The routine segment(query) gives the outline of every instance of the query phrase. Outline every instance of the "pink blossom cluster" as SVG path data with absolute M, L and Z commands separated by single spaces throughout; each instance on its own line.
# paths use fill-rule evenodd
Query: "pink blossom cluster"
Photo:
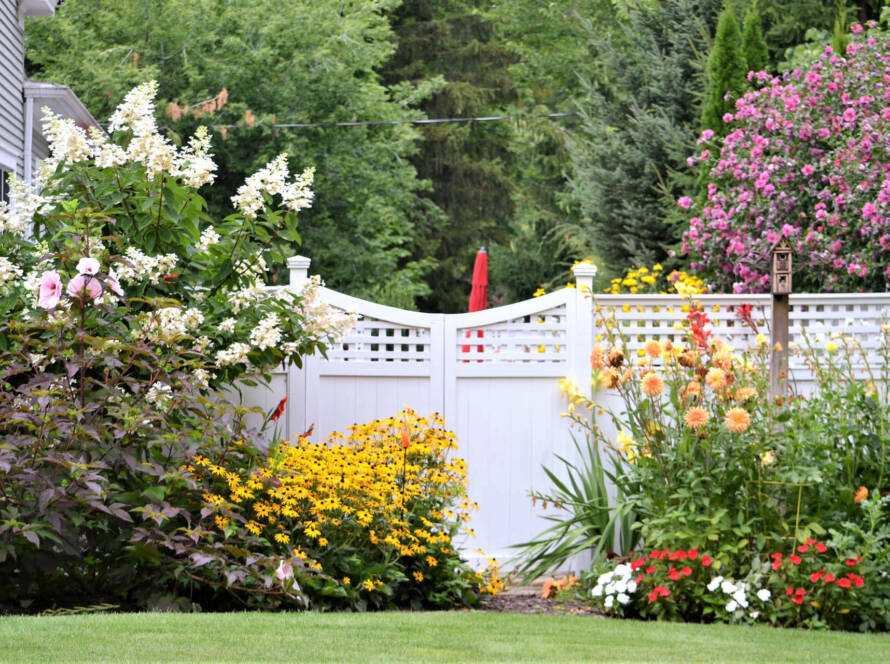
M 65 292 L 72 298 L 77 298 L 84 302 L 95 300 L 101 295 L 105 287 L 111 290 L 116 296 L 123 297 L 123 292 L 117 279 L 112 270 L 106 275 L 101 275 L 99 261 L 95 258 L 85 257 L 79 260 L 76 269 L 78 274 L 71 279 Z M 63 285 L 61 277 L 55 270 L 44 271 L 40 278 L 38 298 L 38 306 L 45 309 L 54 309 L 60 302 L 63 292 Z
M 860 25 L 852 26 L 853 36 L 844 56 L 833 53 L 831 46 L 806 70 L 797 69 L 772 78 L 766 72 L 748 73 L 760 87 L 737 100 L 735 113 L 723 118 L 734 127 L 717 149 L 708 130 L 698 142 L 706 148 L 687 160 L 690 165 L 700 164 L 710 175 L 706 202 L 696 205 L 686 196 L 677 202 L 693 215 L 683 237 L 683 253 L 690 257 L 692 269 L 706 274 L 715 289 L 758 293 L 769 289 L 769 250 L 782 237 L 788 238 L 795 250 L 794 290 L 803 291 L 885 291 L 890 281 L 890 35 L 876 31 L 872 23 L 866 33 Z

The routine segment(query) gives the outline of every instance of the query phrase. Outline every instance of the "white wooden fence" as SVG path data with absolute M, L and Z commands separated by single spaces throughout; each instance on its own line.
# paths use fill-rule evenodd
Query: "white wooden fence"
M 509 546 L 532 538 L 546 526 L 541 508 L 532 505 L 529 491 L 546 491 L 550 485 L 541 465 L 557 469 L 556 455 L 576 457 L 567 421 L 560 416 L 567 408 L 556 381 L 567 376 L 583 387 L 590 383 L 589 356 L 598 330 L 592 295 L 595 267 L 581 263 L 574 268 L 577 286 L 511 305 L 468 314 L 423 314 L 376 304 L 323 288 L 322 297 L 332 306 L 359 314 L 359 322 L 349 335 L 325 357 L 306 357 L 303 369 L 291 368 L 276 375 L 268 391 L 260 387 L 247 395 L 252 403 L 271 410 L 284 395 L 288 397 L 281 435 L 298 435 L 314 424 L 313 441 L 353 424 L 393 415 L 406 406 L 421 414 L 442 412 L 448 427 L 458 435 L 459 455 L 468 462 L 469 496 L 482 507 L 471 523 L 478 537 L 460 544 L 469 560 L 477 559 L 477 547 L 504 562 L 516 553 Z M 890 294 L 860 295 L 791 295 L 791 342 L 806 328 L 825 327 L 821 334 L 843 331 L 873 347 L 883 318 L 890 312 Z M 673 323 L 685 319 L 684 300 L 677 296 L 631 296 L 597 295 L 595 304 L 613 310 L 633 349 L 642 348 L 647 340 L 681 337 Z M 752 303 L 753 316 L 766 334 L 771 296 L 704 295 L 696 297 L 712 321 L 712 334 L 740 348 L 753 340 L 754 333 L 738 321 L 733 310 L 739 303 Z M 307 278 L 309 259 L 296 256 L 288 261 L 292 283 Z

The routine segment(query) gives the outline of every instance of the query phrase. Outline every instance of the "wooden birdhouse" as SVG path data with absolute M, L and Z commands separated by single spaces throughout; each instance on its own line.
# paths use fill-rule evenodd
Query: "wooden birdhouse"
M 786 295 L 791 293 L 792 289 L 792 248 L 786 237 L 782 237 L 773 247 L 771 251 L 771 292 L 775 295 Z

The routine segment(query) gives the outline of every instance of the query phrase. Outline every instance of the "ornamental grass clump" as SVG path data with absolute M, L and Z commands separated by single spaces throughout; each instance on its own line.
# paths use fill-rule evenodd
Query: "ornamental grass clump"
M 306 594 L 310 608 L 348 608 L 360 610 L 397 607 L 425 608 L 475 604 L 478 593 L 496 594 L 503 586 L 493 559 L 486 573 L 473 571 L 459 558 L 455 541 L 478 506 L 467 499 L 466 462 L 448 454 L 457 448 L 455 438 L 437 414 L 428 420 L 406 410 L 391 418 L 353 426 L 344 434 L 336 432 L 318 444 L 303 438 L 274 444 L 264 462 L 249 472 L 231 471 L 223 458 L 217 462 L 199 454 L 188 468 L 203 490 L 204 509 L 213 513 L 220 535 L 240 537 L 254 549 L 258 544 L 281 558 L 289 580 Z

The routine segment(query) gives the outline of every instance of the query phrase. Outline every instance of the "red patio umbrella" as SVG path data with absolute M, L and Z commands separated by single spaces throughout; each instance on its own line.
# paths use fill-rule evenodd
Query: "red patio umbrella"
M 468 311 L 473 312 L 487 309 L 488 262 L 486 249 L 483 245 L 478 252 L 475 259 L 471 291 Z M 463 345 L 463 352 L 470 352 L 470 346 Z M 476 331 L 479 338 L 483 338 L 483 332 L 481 329 Z M 484 349 L 483 345 L 479 345 L 477 350 L 481 353 Z M 466 335 L 468 339 L 471 335 L 471 330 L 467 330 Z

